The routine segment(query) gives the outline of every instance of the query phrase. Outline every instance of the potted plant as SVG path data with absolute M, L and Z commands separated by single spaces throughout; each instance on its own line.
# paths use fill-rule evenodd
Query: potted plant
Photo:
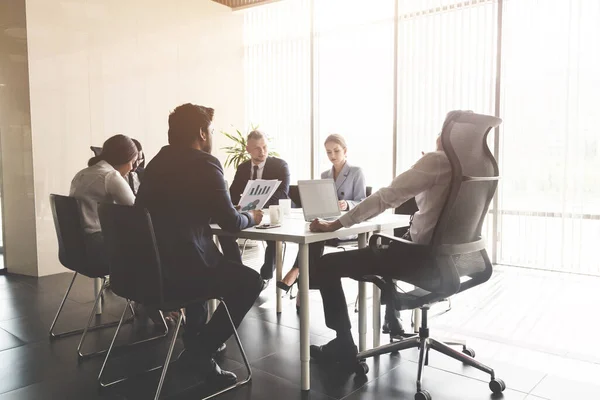
M 235 143 L 231 146 L 221 148 L 226 151 L 227 157 L 224 166 L 226 167 L 233 166 L 236 170 L 240 164 L 250 159 L 250 155 L 246 152 L 246 139 L 249 132 L 258 129 L 258 125 L 251 125 L 247 134 L 243 135 L 239 129 L 235 129 L 235 133 L 231 134 L 223 131 L 220 132 Z M 268 154 L 270 156 L 274 156 L 279 157 L 279 154 L 275 151 L 270 150 Z M 267 142 L 270 143 L 270 139 L 267 135 Z

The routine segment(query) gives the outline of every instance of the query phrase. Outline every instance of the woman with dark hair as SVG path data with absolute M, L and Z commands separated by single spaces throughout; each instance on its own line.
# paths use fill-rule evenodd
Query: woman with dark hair
M 128 182 L 130 187 L 135 195 L 136 195 L 140 185 L 143 175 L 145 164 L 145 159 L 144 154 L 141 143 L 137 139 L 132 138 L 132 140 L 136 146 L 138 153 L 138 157 L 136 161 L 133 165 L 133 168 L 127 177 Z
M 103 239 L 97 209 L 97 203 L 114 203 L 126 205 L 133 205 L 136 200 L 132 191 L 124 177 L 133 169 L 134 164 L 138 159 L 138 151 L 136 146 L 130 138 L 124 135 L 115 135 L 104 142 L 102 150 L 99 155 L 91 158 L 88 162 L 88 167 L 78 172 L 71 182 L 70 196 L 78 198 L 81 209 L 82 224 L 85 232 L 86 252 L 88 259 L 88 267 L 95 273 L 108 275 L 108 263 L 103 246 Z

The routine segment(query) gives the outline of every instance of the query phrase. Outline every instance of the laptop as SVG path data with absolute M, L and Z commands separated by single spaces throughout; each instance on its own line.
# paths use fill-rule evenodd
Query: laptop
M 316 180 L 302 180 L 298 181 L 298 188 L 305 221 L 309 222 L 317 218 L 328 220 L 334 220 L 341 216 L 341 212 L 338 205 L 338 200 L 336 192 L 335 183 L 333 179 L 320 179 Z

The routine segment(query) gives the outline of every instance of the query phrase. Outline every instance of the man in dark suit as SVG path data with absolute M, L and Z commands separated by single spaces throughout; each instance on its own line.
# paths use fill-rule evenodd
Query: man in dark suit
M 280 199 L 287 199 L 289 194 L 290 175 L 287 163 L 282 159 L 268 156 L 268 148 L 265 136 L 261 131 L 255 130 L 248 134 L 246 150 L 250 155 L 251 159 L 239 165 L 230 189 L 230 193 L 233 204 L 238 204 L 248 181 L 257 179 L 272 180 L 281 180 L 280 185 L 264 207 L 267 208 L 271 205 L 278 205 Z M 269 280 L 273 278 L 273 272 L 275 268 L 275 243 L 267 240 L 264 263 L 260 271 L 263 282 L 263 289 L 267 287 Z M 220 238 L 220 242 L 225 255 L 231 259 L 242 263 L 236 240 L 229 238 Z
M 222 297 L 228 305 L 234 324 L 238 326 L 260 293 L 262 282 L 258 274 L 254 270 L 224 258 L 213 241 L 210 222 L 217 223 L 226 230 L 235 232 L 261 222 L 263 213 L 259 210 L 239 213 L 233 207 L 223 175 L 223 169 L 218 159 L 211 155 L 213 129 L 211 121 L 215 110 L 187 103 L 178 107 L 169 116 L 169 142 L 146 167 L 144 178 L 137 195 L 136 204 L 147 208 L 152 218 L 161 260 L 164 266 L 163 273 L 165 288 L 177 298 L 192 299 L 202 296 L 209 298 Z M 233 373 L 221 370 L 212 357 L 217 350 L 233 333 L 225 311 L 221 304 L 207 324 L 204 303 L 197 303 L 187 306 L 184 340 L 185 350 L 179 357 L 184 363 L 189 364 L 208 382 L 219 386 L 232 384 L 237 378 Z

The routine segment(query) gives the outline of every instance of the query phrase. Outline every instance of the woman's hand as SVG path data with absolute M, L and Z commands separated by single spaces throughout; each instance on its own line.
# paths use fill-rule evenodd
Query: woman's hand
M 338 230 L 342 227 L 341 223 L 337 220 L 330 222 L 316 219 L 311 222 L 310 227 L 310 232 L 332 232 Z
M 339 200 L 338 203 L 339 209 L 342 211 L 347 211 L 348 209 L 348 204 L 346 200 Z

